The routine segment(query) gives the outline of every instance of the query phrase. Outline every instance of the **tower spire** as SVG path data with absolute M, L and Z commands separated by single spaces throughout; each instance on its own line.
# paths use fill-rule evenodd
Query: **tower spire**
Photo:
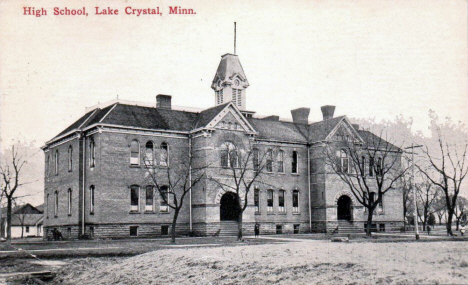
M 236 55 L 236 22 L 234 22 L 234 55 Z

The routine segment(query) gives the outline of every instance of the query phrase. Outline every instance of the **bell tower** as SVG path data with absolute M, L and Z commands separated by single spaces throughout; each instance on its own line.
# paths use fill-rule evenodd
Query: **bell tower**
M 249 84 L 237 55 L 233 54 L 224 54 L 222 57 L 212 83 L 211 87 L 215 92 L 215 105 L 225 104 L 223 103 L 231 102 L 240 110 L 246 110 L 246 90 Z

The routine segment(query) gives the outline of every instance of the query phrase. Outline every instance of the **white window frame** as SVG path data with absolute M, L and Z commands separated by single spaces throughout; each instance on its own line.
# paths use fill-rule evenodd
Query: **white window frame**
M 58 191 L 55 191 L 54 194 L 54 217 L 57 217 L 58 215 L 58 201 L 59 203 L 58 196 Z
M 300 191 L 295 189 L 295 190 L 292 191 L 292 212 L 295 213 L 299 213 L 300 211 Z M 294 194 L 297 193 L 297 207 L 294 206 Z
M 130 145 L 130 165 L 140 165 L 140 145 L 139 141 L 135 139 L 134 141 L 133 139 Z M 135 142 L 137 145 L 137 156 L 135 157 L 132 156 L 135 152 L 132 151 L 132 144 Z
M 282 189 L 278 191 L 278 211 L 284 213 L 286 208 L 286 204 L 285 201 L 286 191 Z M 283 206 L 280 206 L 280 193 L 284 194 L 283 195 Z
M 159 211 L 163 213 L 165 213 L 169 212 L 169 195 L 170 191 L 168 186 L 161 186 L 161 188 L 166 187 L 165 189 L 167 189 L 164 191 L 161 191 L 160 194 L 160 200 Z M 165 203 L 163 198 L 162 195 L 166 191 L 166 197 L 167 203 Z
M 150 185 L 147 185 L 145 189 L 145 211 L 148 212 L 153 212 L 154 210 L 154 187 Z M 148 191 L 149 187 L 151 189 L 150 191 L 152 192 L 151 197 L 151 203 L 152 204 L 148 205 Z
M 267 212 L 273 212 L 274 210 L 274 191 L 272 189 L 268 189 L 267 191 Z M 269 198 L 271 192 L 271 196 L 272 200 L 271 207 L 269 204 L 268 206 L 268 202 Z

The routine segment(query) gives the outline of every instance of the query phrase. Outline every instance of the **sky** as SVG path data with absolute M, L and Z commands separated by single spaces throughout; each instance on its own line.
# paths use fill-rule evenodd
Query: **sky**
M 414 130 L 426 131 L 429 124 L 428 110 L 433 109 L 442 118 L 449 116 L 455 121 L 468 122 L 467 69 L 467 1 L 311 1 L 307 0 L 279 1 L 239 1 L 95 0 L 39 0 L 31 1 L 1 0 L 0 5 L 0 123 L 1 149 L 7 148 L 13 140 L 20 139 L 41 146 L 85 113 L 85 108 L 117 98 L 155 104 L 156 94 L 172 94 L 173 105 L 206 108 L 214 106 L 214 92 L 210 87 L 222 54 L 233 53 L 234 22 L 237 22 L 237 53 L 250 84 L 247 90 L 247 109 L 255 111 L 260 115 L 278 115 L 283 118 L 291 118 L 290 110 L 300 107 L 311 107 L 310 121 L 321 121 L 320 105 L 337 105 L 336 114 L 356 118 L 394 119 L 398 114 L 414 120 Z M 74 9 L 86 8 L 88 16 L 53 16 L 54 7 Z M 125 15 L 126 6 L 138 9 L 159 7 L 163 15 Z M 169 5 L 194 9 L 195 15 L 169 15 Z M 45 8 L 49 15 L 40 17 L 24 14 L 24 7 Z M 95 15 L 95 7 L 119 9 L 119 15 Z

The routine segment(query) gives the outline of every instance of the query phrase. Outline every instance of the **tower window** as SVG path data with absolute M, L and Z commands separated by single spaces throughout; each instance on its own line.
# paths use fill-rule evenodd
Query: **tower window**
M 292 156 L 292 171 L 290 171 L 294 174 L 297 174 L 298 172 L 298 155 L 296 151 L 293 151 Z
M 237 89 L 232 89 L 232 94 L 231 99 L 232 97 L 232 103 L 237 106 Z

